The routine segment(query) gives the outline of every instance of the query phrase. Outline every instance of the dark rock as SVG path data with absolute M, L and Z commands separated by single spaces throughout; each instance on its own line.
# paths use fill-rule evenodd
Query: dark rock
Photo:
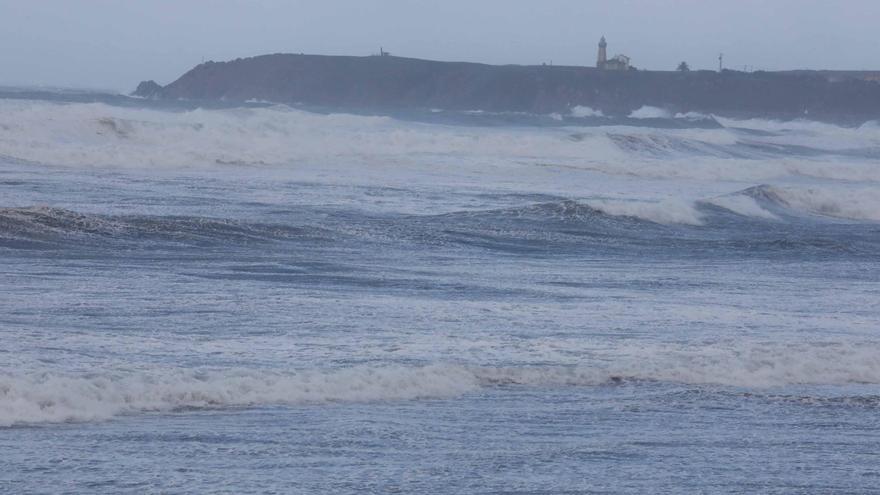
M 146 98 L 160 98 L 163 88 L 163 87 L 151 79 L 140 83 L 131 95 Z

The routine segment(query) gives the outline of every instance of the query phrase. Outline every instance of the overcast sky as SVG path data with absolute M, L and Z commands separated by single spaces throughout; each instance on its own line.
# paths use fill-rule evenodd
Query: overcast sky
M 0 0 L 0 84 L 30 84 L 111 89 L 129 91 L 141 80 L 154 79 L 165 85 L 202 60 L 223 60 L 275 52 L 364 55 L 379 51 L 380 45 L 395 55 L 433 59 L 522 64 L 594 65 L 598 38 L 604 34 L 609 40 L 609 55 L 625 53 L 638 68 L 669 70 L 685 59 L 694 68 L 717 68 L 717 55 L 723 51 L 727 67 L 742 69 L 745 65 L 764 70 L 804 68 L 855 69 L 880 69 L 880 0 L 251 0 Z

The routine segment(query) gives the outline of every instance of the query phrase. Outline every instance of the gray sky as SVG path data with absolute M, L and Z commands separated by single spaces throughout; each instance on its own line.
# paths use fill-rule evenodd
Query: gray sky
M 154 79 L 165 85 L 202 60 L 223 60 L 274 52 L 363 55 L 378 51 L 380 45 L 396 55 L 433 59 L 525 64 L 594 65 L 597 39 L 604 34 L 609 40 L 609 54 L 628 54 L 639 69 L 671 69 L 684 59 L 694 68 L 716 68 L 718 52 L 724 52 L 727 66 L 740 69 L 745 65 L 765 70 L 801 68 L 880 69 L 880 0 L 251 0 L 0 0 L 0 84 L 27 84 L 131 90 L 142 79 Z

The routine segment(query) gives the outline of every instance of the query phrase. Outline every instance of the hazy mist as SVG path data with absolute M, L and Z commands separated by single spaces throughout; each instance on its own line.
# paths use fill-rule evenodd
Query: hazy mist
M 594 65 L 596 40 L 604 34 L 609 40 L 609 54 L 624 53 L 631 56 L 635 67 L 669 71 L 684 59 L 695 69 L 717 67 L 718 52 L 724 52 L 727 67 L 772 70 L 802 68 L 855 69 L 880 69 L 876 20 L 880 19 L 880 2 L 873 0 L 614 0 L 546 0 L 542 2 L 511 0 L 347 0 L 325 1 L 164 0 L 148 1 L 88 0 L 50 0 L 30 1 L 0 0 L 0 84 L 26 84 L 130 90 L 142 79 L 154 79 L 165 85 L 202 60 L 224 60 L 267 53 L 286 52 L 324 54 L 369 55 L 382 47 L 396 55 L 431 59 L 520 64 Z

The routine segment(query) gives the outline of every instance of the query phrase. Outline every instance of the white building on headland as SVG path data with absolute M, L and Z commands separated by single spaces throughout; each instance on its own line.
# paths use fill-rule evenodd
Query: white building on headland
M 607 58 L 607 43 L 604 35 L 600 40 L 596 67 L 601 70 L 628 70 L 631 68 L 630 63 L 630 58 L 627 56 L 619 54 L 610 59 Z

